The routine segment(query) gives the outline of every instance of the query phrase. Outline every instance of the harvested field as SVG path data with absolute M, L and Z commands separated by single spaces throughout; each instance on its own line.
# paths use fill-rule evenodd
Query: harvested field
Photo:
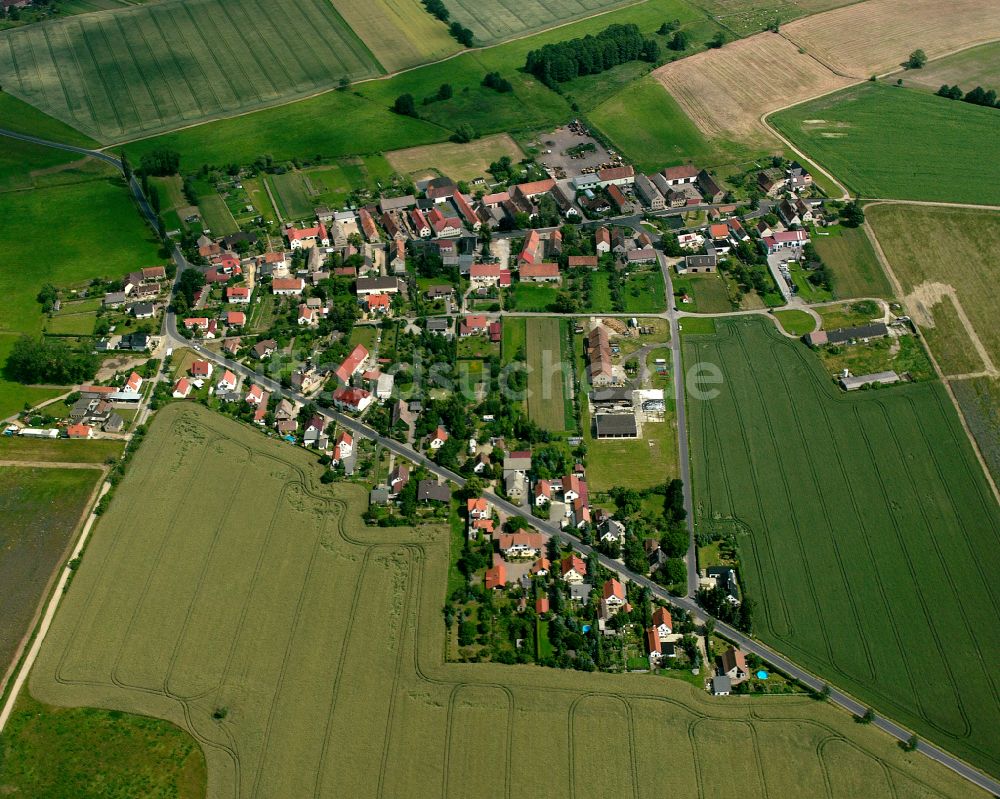
M 370 52 L 330 4 L 285 0 L 261 6 L 251 0 L 166 0 L 156 3 L 73 17 L 0 33 L 0 84 L 9 92 L 103 143 L 125 140 L 289 100 L 335 86 L 342 76 L 354 79 L 376 75 L 381 69 Z M 289 24 L 310 34 L 294 47 L 286 45 Z
M 359 520 L 365 492 L 353 484 L 320 485 L 315 458 L 197 406 L 174 404 L 162 409 L 96 530 L 30 677 L 30 691 L 42 702 L 66 706 L 94 706 L 166 718 L 196 735 L 207 758 L 208 799 L 277 796 L 603 796 L 621 784 L 643 796 L 661 793 L 663 746 L 669 746 L 671 790 L 682 796 L 716 796 L 696 770 L 695 750 L 751 751 L 728 759 L 725 778 L 741 785 L 758 785 L 773 797 L 799 795 L 802 774 L 836 773 L 843 764 L 882 776 L 863 790 L 867 798 L 917 796 L 917 790 L 949 799 L 983 796 L 951 772 L 925 758 L 907 756 L 884 734 L 823 703 L 792 696 L 714 699 L 681 680 L 484 664 L 443 663 L 444 629 L 439 615 L 449 564 L 447 527 L 368 529 Z M 609 751 L 623 759 L 623 768 L 598 768 L 596 759 Z M 850 785 L 828 792 L 835 799 L 860 795 Z M 612 740 L 599 748 L 596 739 L 610 731 Z M 146 524 L 132 523 L 140 504 Z M 750 744 L 760 734 L 768 750 Z
M 449 35 L 447 25 L 434 18 L 419 0 L 336 0 L 335 6 L 351 29 L 360 37 L 387 71 L 392 72 L 443 58 L 459 50 L 461 45 Z
M 661 67 L 653 73 L 674 97 L 695 124 L 707 137 L 740 142 L 761 147 L 774 147 L 777 143 L 760 121 L 761 115 L 777 108 L 837 89 L 848 84 L 849 80 L 835 75 L 807 55 L 799 53 L 797 47 L 779 35 L 763 33 L 725 45 L 722 49 L 709 50 Z
M 716 363 L 725 378 L 715 399 L 689 402 L 696 527 L 704 532 L 738 518 L 742 573 L 748 594 L 756 600 L 755 634 L 798 662 L 943 747 L 994 774 L 1000 772 L 1000 742 L 995 733 L 1000 703 L 992 664 L 1000 653 L 1000 630 L 994 622 L 1000 606 L 1000 589 L 982 574 L 982 564 L 1000 556 L 1000 511 L 941 383 L 926 382 L 846 395 L 824 373 L 818 358 L 804 345 L 783 337 L 765 319 L 716 320 L 716 337 L 685 337 L 685 361 Z
M 929 63 L 923 69 L 901 71 L 890 76 L 892 80 L 903 79 L 903 86 L 936 92 L 942 84 L 957 85 L 966 92 L 978 86 L 988 89 L 1000 90 L 1000 42 L 993 42 L 944 57 Z
M 446 0 L 445 4 L 451 13 L 451 19 L 456 20 L 473 31 L 477 44 L 491 44 L 509 38 L 543 30 L 547 28 L 612 9 L 619 6 L 631 4 L 630 0 L 501 0 L 486 4 L 472 0 Z M 608 25 L 615 21 L 609 18 Z
M 4 586 L 3 613 L 0 617 L 0 677 L 5 678 L 23 638 L 28 634 L 32 619 L 41 601 L 52 574 L 61 561 L 102 472 L 95 468 L 70 469 L 3 466 L 0 470 L 0 585 Z M 0 681 L 0 694 L 6 685 Z
M 506 155 L 516 162 L 525 157 L 521 149 L 508 134 L 498 134 L 481 138 L 465 144 L 460 144 L 449 142 L 409 148 L 386 153 L 386 158 L 394 170 L 402 174 L 417 174 L 424 175 L 433 170 L 457 180 L 468 180 L 481 176 L 487 176 L 487 169 L 491 163 Z
M 939 0 L 868 0 L 793 22 L 782 27 L 782 34 L 839 74 L 859 79 L 894 70 L 905 61 L 913 50 L 920 48 L 931 58 L 1000 37 L 1000 4 L 978 0 L 950 0 L 945 9 Z
M 562 361 L 562 340 L 565 332 L 563 321 L 557 318 L 530 317 L 526 321 L 526 347 L 528 374 L 528 389 L 527 406 L 530 419 L 544 429 L 551 431 L 561 431 L 567 429 L 565 414 L 566 385 L 571 376 L 567 372 L 570 366 Z

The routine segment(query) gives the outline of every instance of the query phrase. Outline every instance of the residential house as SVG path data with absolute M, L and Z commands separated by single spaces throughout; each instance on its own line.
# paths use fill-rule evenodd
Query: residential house
M 598 178 L 598 185 L 603 187 L 631 185 L 635 182 L 635 169 L 630 165 L 607 168 L 600 169 L 597 174 Z
M 330 247 L 330 238 L 324 223 L 320 222 L 317 226 L 300 229 L 288 224 L 284 230 L 290 249 L 294 250 L 319 246 Z
M 463 228 L 461 219 L 453 215 L 446 215 L 436 206 L 426 214 L 426 219 L 435 235 L 442 238 L 453 238 L 461 235 Z
M 438 450 L 447 442 L 449 435 L 445 429 L 441 426 L 438 426 L 434 432 L 429 436 L 428 445 L 431 450 Z
M 421 209 L 417 208 L 413 208 L 409 214 L 409 219 L 415 235 L 421 238 L 426 238 L 432 236 L 432 229 L 426 217 Z
M 377 225 L 368 210 L 364 208 L 360 208 L 358 212 L 358 218 L 361 230 L 365 238 L 369 243 L 376 244 L 380 243 L 381 239 Z
M 603 587 L 601 603 L 601 616 L 605 619 L 613 617 L 616 614 L 626 605 L 626 595 L 624 587 L 620 581 L 613 578 L 605 582 Z
M 551 570 L 551 562 L 546 557 L 542 556 L 537 559 L 532 565 L 529 570 L 529 573 L 534 576 L 545 576 L 549 574 Z
M 699 169 L 691 165 L 682 165 L 664 169 L 661 173 L 668 186 L 672 187 L 683 185 L 688 185 L 696 183 L 699 173 Z
M 210 379 L 212 375 L 214 367 L 211 362 L 204 360 L 193 361 L 189 369 L 190 374 L 195 378 Z
M 333 392 L 332 399 L 335 406 L 340 410 L 351 411 L 358 413 L 362 412 L 375 400 L 371 393 L 364 389 L 356 387 L 340 387 Z
M 625 526 L 620 522 L 610 517 L 606 517 L 597 525 L 598 541 L 609 543 L 614 543 L 619 545 L 623 545 L 625 540 L 626 530 Z
M 540 479 L 536 481 L 534 489 L 534 502 L 537 507 L 542 507 L 551 502 L 552 498 L 552 490 L 551 483 L 545 479 Z
M 152 303 L 145 302 L 141 303 L 135 303 L 129 309 L 134 318 L 139 319 L 145 319 L 152 318 L 155 314 L 155 308 Z
M 489 503 L 485 498 L 469 498 L 467 501 L 467 515 L 470 520 L 486 520 L 493 514 Z
M 94 430 L 91 426 L 84 424 L 73 424 L 66 427 L 67 436 L 71 439 L 88 439 L 93 438 Z
M 498 548 L 505 558 L 528 558 L 537 559 L 543 551 L 545 539 L 541 533 L 520 531 L 510 534 L 502 533 L 498 540 Z
M 376 315 L 389 313 L 391 309 L 391 297 L 387 294 L 370 294 L 365 296 L 365 306 L 369 315 Z
M 718 203 L 723 200 L 725 193 L 720 187 L 713 177 L 705 170 L 701 170 L 697 176 L 696 183 L 704 199 L 710 203 Z
M 133 371 L 128 378 L 122 388 L 122 392 L 136 394 L 138 394 L 143 383 L 142 377 L 137 373 Z
M 480 335 L 488 331 L 489 323 L 485 315 L 477 315 L 471 314 L 465 316 L 461 321 L 459 327 L 459 337 L 466 337 L 474 335 Z
M 779 231 L 770 236 L 766 236 L 761 239 L 761 244 L 767 254 L 771 254 L 785 248 L 803 246 L 810 241 L 807 231 L 800 229 L 796 230 Z
M 769 197 L 777 197 L 788 186 L 788 178 L 781 169 L 771 168 L 758 173 L 756 184 L 759 190 Z
M 186 378 L 182 377 L 176 381 L 172 394 L 173 398 L 180 399 L 187 398 L 191 390 L 191 386 L 189 382 Z
M 226 290 L 226 295 L 228 303 L 241 304 L 248 304 L 250 301 L 251 291 L 248 287 L 238 286 L 229 286 Z
M 398 294 L 404 287 L 400 278 L 393 276 L 381 276 L 379 277 L 362 277 L 357 279 L 355 286 L 356 293 L 360 301 L 364 297 L 370 294 Z
M 482 288 L 500 285 L 503 275 L 507 274 L 509 278 L 509 271 L 496 264 L 474 264 L 470 267 L 469 278 L 472 288 Z
M 421 502 L 428 503 L 433 502 L 443 504 L 449 503 L 451 499 L 451 492 L 447 485 L 439 483 L 436 480 L 426 479 L 418 483 L 417 499 Z
M 396 274 L 401 274 L 406 272 L 406 245 L 404 241 L 396 238 L 390 248 L 390 260 L 389 265 L 392 271 Z
M 271 285 L 273 294 L 282 296 L 301 295 L 305 287 L 305 281 L 301 278 L 274 278 Z
M 642 174 L 638 174 L 635 178 L 635 190 L 637 194 L 651 211 L 659 211 L 666 209 L 666 201 L 663 194 L 660 191 L 646 175 Z
M 703 273 L 714 273 L 717 269 L 717 255 L 712 254 L 710 255 L 693 255 L 685 256 L 684 260 L 677 265 L 681 267 L 678 271 L 682 273 L 700 274 Z
M 390 473 L 388 479 L 388 483 L 391 497 L 397 497 L 403 490 L 409 481 L 410 477 L 409 467 L 404 464 L 398 464 Z
M 650 247 L 644 248 L 634 248 L 627 250 L 625 260 L 628 265 L 635 265 L 653 263 L 657 262 L 657 257 L 656 250 Z
M 348 384 L 353 376 L 360 371 L 369 354 L 368 350 L 363 345 L 358 344 L 344 360 L 334 371 L 335 375 L 342 384 Z
M 646 640 L 648 652 L 648 656 L 651 664 L 654 664 L 661 660 L 663 655 L 662 651 L 661 642 L 654 628 L 650 628 L 646 630 Z
M 216 392 L 230 392 L 235 390 L 238 381 L 235 375 L 229 370 L 225 370 L 222 376 L 216 384 Z
M 246 325 L 246 313 L 239 311 L 227 311 L 224 316 L 224 320 L 227 327 L 241 327 Z
M 617 184 L 612 184 L 607 187 L 608 196 L 618 214 L 634 214 L 639 211 L 639 207 L 637 203 L 624 194 Z
M 732 686 L 730 678 L 724 675 L 713 676 L 711 683 L 711 692 L 713 696 L 726 696 L 730 695 Z
M 254 353 L 259 360 L 264 360 L 270 357 L 277 349 L 277 342 L 271 339 L 267 339 L 259 342 L 253 347 Z
M 669 611 L 664 607 L 657 607 L 652 614 L 652 619 L 653 629 L 661 641 L 666 640 L 673 632 L 673 626 L 672 617 Z
M 195 317 L 193 318 L 184 318 L 183 323 L 184 327 L 189 330 L 207 331 L 209 327 L 209 319 L 206 317 Z
M 548 597 L 543 595 L 536 599 L 535 606 L 536 615 L 543 616 L 548 613 L 550 609 L 550 602 Z
M 493 590 L 499 588 L 503 588 L 507 582 L 507 574 L 506 565 L 503 559 L 499 553 L 494 553 L 491 567 L 486 570 L 484 583 L 487 590 Z
M 342 431 L 335 441 L 332 459 L 335 464 L 340 463 L 351 456 L 353 452 L 353 438 L 351 434 L 346 431 Z
M 560 567 L 560 574 L 563 581 L 572 584 L 578 584 L 583 582 L 587 572 L 586 565 L 583 560 L 574 554 L 566 556 L 561 562 Z
M 559 283 L 561 279 L 558 263 L 544 262 L 541 263 L 524 263 L 519 268 L 519 277 L 521 282 L 544 283 Z
M 320 415 L 316 414 L 309 419 L 305 427 L 303 435 L 304 446 L 322 449 L 326 449 L 327 437 L 324 432 L 327 425 L 326 419 Z
M 597 229 L 595 233 L 595 248 L 598 255 L 610 253 L 611 247 L 611 238 L 609 229 L 602 226 Z
M 721 665 L 720 669 L 723 675 L 727 677 L 732 681 L 742 680 L 749 676 L 749 672 L 744 653 L 736 647 L 729 647 L 722 655 L 720 659 Z

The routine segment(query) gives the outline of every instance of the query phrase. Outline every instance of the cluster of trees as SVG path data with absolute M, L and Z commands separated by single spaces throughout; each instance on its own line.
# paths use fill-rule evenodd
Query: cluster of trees
M 752 633 L 753 601 L 745 596 L 739 604 L 733 603 L 723 588 L 717 587 L 710 589 L 700 588 L 695 597 L 699 605 L 715 618 L 734 627 L 748 635 Z
M 416 104 L 413 95 L 409 93 L 404 93 L 396 98 L 392 110 L 397 114 L 406 116 L 417 117 Z
M 168 148 L 161 147 L 142 155 L 140 162 L 140 170 L 143 175 L 154 176 L 170 176 L 178 173 L 180 164 L 180 154 Z
M 172 304 L 174 312 L 180 317 L 185 316 L 194 304 L 194 296 L 205 284 L 205 276 L 200 270 L 192 269 L 187 269 L 182 274 L 177 284 Z
M 42 305 L 43 313 L 47 314 L 52 311 L 55 304 L 58 299 L 58 290 L 52 284 L 46 283 L 39 292 L 36 298 L 38 302 Z
M 435 94 L 424 98 L 423 103 L 424 105 L 428 105 L 434 102 L 449 100 L 454 95 L 453 87 L 447 83 L 443 83 Z
M 500 93 L 508 93 L 513 91 L 512 83 L 501 76 L 499 72 L 487 72 L 481 84 L 485 87 L 490 88 Z
M 997 93 L 994 89 L 986 90 L 979 86 L 965 94 L 956 84 L 950 87 L 944 83 L 935 94 L 950 99 L 960 100 L 972 104 L 995 108 L 1000 108 L 1000 104 L 997 100 Z
M 449 26 L 449 33 L 461 44 L 466 47 L 472 47 L 474 43 L 474 36 L 473 32 L 456 21 L 453 21 Z
M 27 384 L 63 384 L 78 383 L 92 378 L 98 366 L 98 358 L 85 349 L 74 350 L 63 340 L 41 337 L 37 339 L 22 335 L 14 344 L 6 363 L 5 374 L 6 378 Z
M 596 35 L 546 45 L 528 53 L 525 69 L 550 87 L 583 75 L 600 73 L 620 64 L 640 59 L 655 63 L 659 58 L 659 46 L 655 39 L 647 39 L 635 24 L 620 25 L 615 23 Z
M 904 64 L 905 69 L 920 69 L 927 63 L 927 57 L 925 53 L 922 49 L 917 49 L 911 53 L 908 59 Z
M 852 200 L 844 205 L 840 212 L 841 223 L 846 227 L 856 228 L 863 224 L 865 219 L 863 208 L 856 200 Z
M 833 274 L 829 268 L 818 254 L 813 244 L 810 242 L 804 246 L 803 252 L 807 267 L 807 279 L 814 285 L 832 292 L 833 284 Z
M 450 12 L 442 0 L 422 0 L 425 7 L 433 16 L 444 22 L 448 22 L 450 16 Z

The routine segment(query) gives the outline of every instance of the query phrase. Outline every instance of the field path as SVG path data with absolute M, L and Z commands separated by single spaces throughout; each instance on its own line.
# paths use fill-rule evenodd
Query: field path
M 64 462 L 22 460 L 0 460 L 0 467 L 44 468 L 75 469 L 91 469 L 102 470 L 106 468 L 104 464 L 96 463 Z
M 952 387 L 950 380 L 944 373 L 929 346 L 924 342 L 924 347 L 937 376 L 944 386 L 979 464 L 982 472 L 998 504 L 1000 504 L 1000 491 L 988 467 L 977 441 L 970 428 Z M 906 296 L 901 283 L 895 273 L 870 224 L 866 220 L 863 227 L 871 243 L 876 255 L 892 286 L 896 296 L 902 298 Z M 970 334 L 970 340 L 982 347 L 977 335 L 973 338 L 974 331 L 961 309 L 956 297 L 954 297 L 956 311 L 958 310 Z M 987 355 L 983 360 L 984 364 L 991 365 Z M 985 356 L 985 348 L 980 352 Z M 918 329 L 918 335 L 923 338 Z

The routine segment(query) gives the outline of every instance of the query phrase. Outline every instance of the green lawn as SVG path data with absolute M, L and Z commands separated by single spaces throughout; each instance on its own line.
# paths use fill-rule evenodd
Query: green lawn
M 821 286 L 817 286 L 809 280 L 809 272 L 801 262 L 789 262 L 788 267 L 794 283 L 797 289 L 797 296 L 807 303 L 814 303 L 827 302 L 835 299 L 834 293 Z
M 186 732 L 166 721 L 114 711 L 85 708 L 63 708 L 42 704 L 23 692 L 0 742 L 0 785 L 15 796 L 45 797 L 49 799 L 125 799 L 130 796 L 151 799 L 201 799 L 205 796 L 207 776 L 204 756 L 196 740 Z
M 28 133 L 38 137 L 85 147 L 97 146 L 97 142 L 63 122 L 52 117 L 6 92 L 0 91 L 0 127 L 22 133 Z M 13 140 L 5 139 L 3 151 L 7 151 Z
M 701 134 L 666 89 L 652 77 L 646 77 L 633 83 L 591 111 L 589 117 L 593 124 L 643 171 L 654 171 L 664 167 L 684 163 L 703 164 L 716 159 L 716 150 Z
M 796 336 L 802 336 L 812 332 L 816 329 L 817 325 L 813 317 L 807 311 L 793 310 L 774 311 L 774 316 L 779 322 L 784 330 L 789 333 Z
M 1000 138 L 997 134 L 997 110 L 944 99 L 923 92 L 867 82 L 775 114 L 770 120 L 792 141 L 862 197 L 1000 204 Z
M 714 334 L 716 331 L 716 319 L 707 317 L 683 317 L 680 321 L 680 330 L 683 335 L 695 335 Z
M 992 690 L 994 657 L 1000 650 L 1000 628 L 995 624 L 1000 592 L 981 566 L 1000 557 L 1000 513 L 944 388 L 934 381 L 845 395 L 824 373 L 816 356 L 806 346 L 783 337 L 765 320 L 746 318 L 718 322 L 717 337 L 685 339 L 685 361 L 718 363 L 724 378 L 714 399 L 688 402 L 697 530 L 704 531 L 737 517 L 748 529 L 739 539 L 743 583 L 756 604 L 755 635 L 923 736 L 995 774 L 1000 770 L 1000 739 L 995 735 L 1000 699 Z
M 313 218 L 315 205 L 308 193 L 301 173 L 297 171 L 291 171 L 281 174 L 275 174 L 264 178 L 269 181 L 286 220 L 301 220 Z
M 814 231 L 812 242 L 818 254 L 833 274 L 834 293 L 839 297 L 872 297 L 887 298 L 892 296 L 891 287 L 864 229 L 834 226 Z
M 720 273 L 701 275 L 691 275 L 675 277 L 672 281 L 673 289 L 676 295 L 686 295 L 691 298 L 692 302 L 680 302 L 680 297 L 674 296 L 679 308 L 685 311 L 703 313 L 725 313 L 732 310 L 732 306 L 724 279 Z
M 558 289 L 547 284 L 529 283 L 517 283 L 514 287 L 512 293 L 508 293 L 508 305 L 514 310 L 528 312 L 543 312 L 548 311 L 550 306 L 555 302 L 558 294 Z
M 371 325 L 354 325 L 349 342 L 351 347 L 361 344 L 370 352 L 374 351 L 375 344 L 378 333 L 378 327 Z
M 55 440 L 33 439 L 19 437 L 0 436 L 0 460 L 14 460 L 68 463 L 104 463 L 110 458 L 120 458 L 124 448 L 124 441 L 108 439 L 86 440 L 59 439 Z
M 236 232 L 240 229 L 222 197 L 216 192 L 198 197 L 198 206 L 205 226 L 211 231 L 213 236 L 221 236 Z
M 647 271 L 630 273 L 626 279 L 623 291 L 625 306 L 625 312 L 642 314 L 659 313 L 664 311 L 666 302 L 664 281 L 662 273 L 658 268 Z
M 511 362 L 519 352 L 525 349 L 526 333 L 526 318 L 506 317 L 502 319 L 501 361 L 504 366 Z

